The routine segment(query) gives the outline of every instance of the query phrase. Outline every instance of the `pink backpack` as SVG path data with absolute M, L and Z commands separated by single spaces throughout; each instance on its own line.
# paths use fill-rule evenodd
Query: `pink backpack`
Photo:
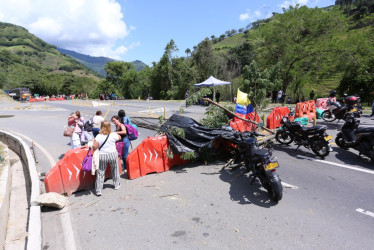
M 123 124 L 125 125 L 127 134 L 130 141 L 135 140 L 138 138 L 138 132 L 136 128 L 131 125 L 127 124 Z

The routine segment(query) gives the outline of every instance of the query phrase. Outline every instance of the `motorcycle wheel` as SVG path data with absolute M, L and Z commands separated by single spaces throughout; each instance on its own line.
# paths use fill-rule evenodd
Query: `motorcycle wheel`
M 267 186 L 266 189 L 270 197 L 273 201 L 277 202 L 281 200 L 283 195 L 283 188 L 281 182 L 281 181 L 278 176 L 278 180 L 274 182 L 270 182 Z M 273 172 L 272 174 L 274 174 Z
M 335 139 L 335 143 L 338 144 L 336 145 L 343 149 L 348 149 L 348 148 L 345 144 L 344 140 L 341 133 L 338 133 L 338 134 Z
M 275 137 L 277 141 L 281 144 L 283 144 L 287 145 L 293 142 L 293 138 L 289 132 L 288 131 L 284 132 L 285 131 L 278 130 Z
M 336 119 L 335 115 L 328 110 L 326 110 L 322 112 L 321 116 L 324 121 L 331 122 L 335 120 Z
M 323 158 L 328 155 L 329 155 L 329 147 L 327 143 L 321 143 L 321 142 L 316 145 L 317 146 L 312 147 L 312 150 L 316 155 L 321 157 L 322 158 Z

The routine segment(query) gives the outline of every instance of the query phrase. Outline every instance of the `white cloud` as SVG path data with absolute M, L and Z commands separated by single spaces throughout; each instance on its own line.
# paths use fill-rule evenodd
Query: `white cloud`
M 245 21 L 251 19 L 250 13 L 250 9 L 247 9 L 245 13 L 241 14 L 240 14 L 239 18 L 241 21 Z
M 294 6 L 298 4 L 302 6 L 303 5 L 307 5 L 309 1 L 309 0 L 287 0 L 283 2 L 283 3 L 279 5 L 279 7 L 288 9 L 290 5 Z
M 101 56 L 114 57 L 117 59 L 128 51 L 130 47 L 119 46 L 115 46 L 117 41 L 126 37 L 135 27 L 128 28 L 123 19 L 124 17 L 118 0 L 11 0 L 0 0 L 0 15 L 1 21 L 15 24 L 24 27 L 34 34 L 47 42 L 62 48 L 73 50 L 95 56 Z

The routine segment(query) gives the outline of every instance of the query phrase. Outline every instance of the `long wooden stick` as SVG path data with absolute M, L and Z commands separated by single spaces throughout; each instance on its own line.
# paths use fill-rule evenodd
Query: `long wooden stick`
M 228 113 L 244 121 L 249 122 L 273 134 L 275 134 L 275 132 L 269 129 L 264 126 L 260 126 L 259 124 L 254 121 L 245 119 L 237 115 L 221 105 L 207 98 L 202 98 L 202 100 L 206 101 L 221 108 L 227 112 Z

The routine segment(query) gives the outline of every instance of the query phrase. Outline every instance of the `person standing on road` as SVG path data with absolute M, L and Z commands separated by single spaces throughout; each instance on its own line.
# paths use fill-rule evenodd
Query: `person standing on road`
M 220 93 L 217 89 L 216 94 L 217 95 L 215 95 L 217 103 L 219 103 L 220 97 Z
M 185 96 L 186 104 L 186 108 L 188 105 L 188 100 L 189 94 L 189 90 L 186 90 Z
M 115 143 L 122 138 L 116 132 L 111 132 L 111 124 L 107 121 L 102 121 L 101 126 L 99 133 L 95 138 L 93 142 L 93 150 L 99 150 L 99 168 L 96 174 L 95 190 L 97 196 L 101 196 L 102 194 L 103 185 L 105 180 L 105 174 L 108 162 L 110 166 L 115 191 L 120 188 L 120 184 L 118 164 L 118 154 Z
M 73 113 L 71 113 L 68 119 L 68 126 L 74 127 L 74 130 L 72 135 L 70 144 L 72 149 L 76 148 L 81 146 L 80 138 L 80 134 L 82 133 L 81 127 L 83 127 L 83 123 L 82 123 L 77 115 L 78 110 L 77 112 Z
M 272 103 L 276 103 L 277 99 L 277 90 L 275 89 L 273 89 L 272 94 Z
M 102 113 L 99 109 L 97 112 L 96 110 L 96 115 L 92 118 L 93 120 L 93 126 L 92 131 L 94 139 L 99 133 L 99 129 L 100 131 L 101 124 L 104 120 L 103 116 L 102 118 Z
M 282 103 L 281 102 L 283 96 L 283 92 L 281 88 L 278 93 L 278 103 Z
M 125 126 L 121 121 L 121 118 L 118 116 L 116 115 L 112 117 L 111 120 L 114 124 L 116 127 L 116 133 L 121 136 L 121 141 L 125 143 L 124 144 L 122 155 L 123 166 L 122 169 L 125 170 L 126 170 L 126 160 L 129 153 L 128 151 L 130 146 L 130 142 L 128 137 L 127 134 L 127 130 Z
M 371 113 L 370 117 L 374 116 L 374 101 L 373 99 L 372 106 L 372 115 Z
M 314 100 L 314 96 L 315 94 L 313 89 L 310 93 L 310 100 Z

